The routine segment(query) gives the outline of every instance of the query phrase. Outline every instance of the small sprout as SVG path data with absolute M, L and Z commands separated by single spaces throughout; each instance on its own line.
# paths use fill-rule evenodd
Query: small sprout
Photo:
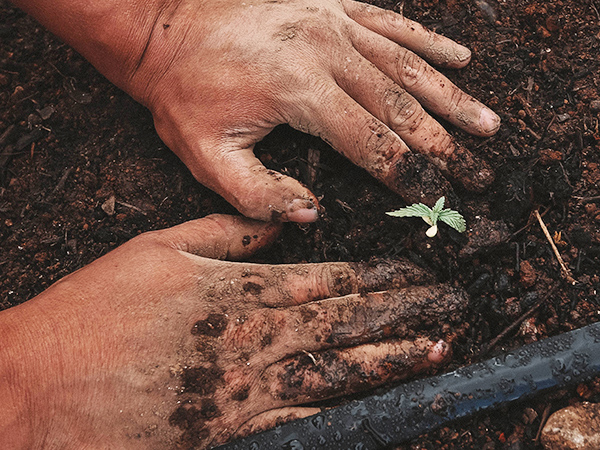
M 445 200 L 445 197 L 442 196 L 436 203 L 433 209 L 421 203 L 411 205 L 407 207 L 394 211 L 385 213 L 394 217 L 421 217 L 430 227 L 426 232 L 427 237 L 434 237 L 438 232 L 437 221 L 440 220 L 453 228 L 459 232 L 464 232 L 466 229 L 466 222 L 461 214 L 451 209 L 443 209 Z

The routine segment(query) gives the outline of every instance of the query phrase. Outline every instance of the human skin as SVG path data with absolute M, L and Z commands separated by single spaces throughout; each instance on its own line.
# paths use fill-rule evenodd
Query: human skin
M 461 289 L 432 283 L 431 276 L 403 261 L 376 265 L 333 263 L 276 266 L 224 261 L 215 258 L 243 258 L 275 239 L 279 227 L 239 217 L 215 215 L 165 230 L 143 234 L 60 281 L 34 299 L 0 313 L 0 449 L 128 449 L 207 448 L 235 437 L 274 426 L 276 422 L 315 414 L 320 408 L 300 406 L 309 402 L 355 392 L 418 373 L 444 363 L 451 355 L 445 341 L 431 341 L 414 332 L 417 328 L 436 329 L 444 322 L 460 321 L 467 298 Z
M 310 222 L 318 218 L 318 203 L 313 193 L 296 180 L 266 169 L 253 154 L 254 145 L 279 124 L 289 123 L 292 127 L 318 136 L 409 201 L 434 201 L 450 187 L 446 180 L 420 183 L 410 171 L 438 174 L 437 170 L 469 189 L 481 192 L 494 178 L 487 165 L 456 144 L 445 129 L 425 109 L 474 134 L 488 137 L 500 127 L 498 115 L 459 89 L 419 57 L 442 67 L 461 68 L 470 62 L 471 51 L 395 13 L 349 0 L 293 0 L 277 2 L 266 0 L 54 0 L 12 0 L 81 53 L 109 79 L 151 110 L 159 136 L 184 162 L 198 180 L 221 195 L 246 216 L 263 220 Z

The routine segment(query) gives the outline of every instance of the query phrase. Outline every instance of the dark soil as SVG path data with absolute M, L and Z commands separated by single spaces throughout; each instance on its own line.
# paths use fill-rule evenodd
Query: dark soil
M 535 312 L 486 355 L 595 322 L 600 312 L 600 0 L 499 0 L 406 0 L 404 13 L 441 33 L 469 46 L 475 54 L 469 68 L 447 74 L 463 89 L 491 106 L 504 120 L 499 133 L 488 139 L 474 138 L 447 125 L 460 143 L 485 159 L 496 172 L 496 181 L 484 194 L 471 194 L 456 188 L 459 208 L 473 231 L 463 236 L 444 226 L 433 240 L 425 236 L 426 225 L 419 219 L 396 219 L 383 213 L 404 206 L 400 198 L 317 139 L 280 126 L 256 151 L 266 166 L 300 179 L 318 195 L 326 211 L 320 222 L 309 226 L 287 225 L 279 242 L 258 258 L 267 262 L 367 261 L 372 258 L 407 257 L 434 273 L 439 280 L 460 283 L 470 294 L 468 319 L 462 327 L 443 331 L 444 338 L 454 341 L 455 356 L 450 369 L 480 360 L 490 341 L 543 299 Z M 30 299 L 56 281 L 142 232 L 167 227 L 214 212 L 235 213 L 231 205 L 198 184 L 155 134 L 150 114 L 103 78 L 86 61 L 4 0 L 0 2 L 0 308 L 7 308 Z M 600 383 L 592 383 L 477 417 L 426 435 L 404 449 L 540 449 L 535 440 L 544 413 L 583 399 L 600 401 Z M 556 257 L 532 212 L 538 208 L 577 284 L 564 282 Z M 379 5 L 392 8 L 394 3 L 382 0 Z M 113 215 L 110 206 L 112 195 L 116 201 Z

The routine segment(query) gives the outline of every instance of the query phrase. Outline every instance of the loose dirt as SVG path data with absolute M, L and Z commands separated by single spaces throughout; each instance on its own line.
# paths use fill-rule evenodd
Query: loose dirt
M 454 356 L 450 369 L 478 361 L 491 340 L 536 305 L 555 283 L 558 287 L 525 321 L 490 350 L 489 355 L 596 321 L 600 311 L 600 1 L 596 0 L 537 1 L 533 0 L 406 0 L 404 14 L 473 49 L 473 60 L 466 70 L 444 72 L 463 89 L 489 105 L 502 116 L 503 124 L 497 135 L 487 139 L 471 137 L 445 123 L 460 144 L 486 161 L 495 173 L 495 180 L 484 193 L 470 193 L 455 185 L 455 207 L 464 214 L 471 232 L 462 235 L 444 226 L 433 240 L 425 236 L 426 224 L 419 219 L 396 219 L 383 214 L 405 205 L 399 197 L 317 139 L 281 126 L 256 149 L 266 167 L 296 177 L 315 191 L 326 211 L 320 222 L 309 226 L 287 225 L 276 245 L 256 258 L 261 262 L 284 263 L 407 258 L 433 273 L 439 280 L 464 286 L 470 297 L 465 324 L 439 329 L 439 335 L 453 342 Z M 235 213 L 231 205 L 198 184 L 155 134 L 150 114 L 98 74 L 86 61 L 5 0 L 0 0 L 0 295 L 0 309 L 16 305 L 40 293 L 52 283 L 144 231 L 167 227 L 214 212 Z M 583 400 L 600 401 L 600 380 L 506 408 L 427 434 L 401 449 L 540 449 L 536 439 L 544 414 Z M 564 282 L 555 254 L 531 212 L 538 209 L 577 285 Z M 394 8 L 393 2 L 379 1 L 379 6 Z

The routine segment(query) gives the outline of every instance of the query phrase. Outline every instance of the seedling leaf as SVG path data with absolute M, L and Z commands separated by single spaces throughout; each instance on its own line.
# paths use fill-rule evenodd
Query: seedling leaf
M 419 204 L 414 204 L 407 207 L 402 208 L 396 211 L 386 212 L 386 214 L 395 217 L 422 217 L 429 216 L 432 211 L 429 207 L 421 203 L 417 203 Z
M 466 229 L 466 223 L 462 215 L 459 213 L 450 209 L 444 209 L 439 215 L 438 219 L 450 226 L 459 232 L 463 233 Z
M 451 209 L 443 209 L 445 201 L 445 197 L 441 196 L 436 202 L 433 209 L 422 203 L 414 204 L 395 211 L 387 212 L 385 214 L 395 217 L 420 217 L 431 227 L 426 231 L 427 236 L 432 237 L 437 234 L 437 222 L 439 219 L 459 232 L 464 232 L 466 229 L 466 222 L 460 213 Z
M 439 198 L 434 206 L 432 211 L 437 214 L 439 215 L 442 211 L 444 206 L 445 201 L 445 197 L 443 196 Z

